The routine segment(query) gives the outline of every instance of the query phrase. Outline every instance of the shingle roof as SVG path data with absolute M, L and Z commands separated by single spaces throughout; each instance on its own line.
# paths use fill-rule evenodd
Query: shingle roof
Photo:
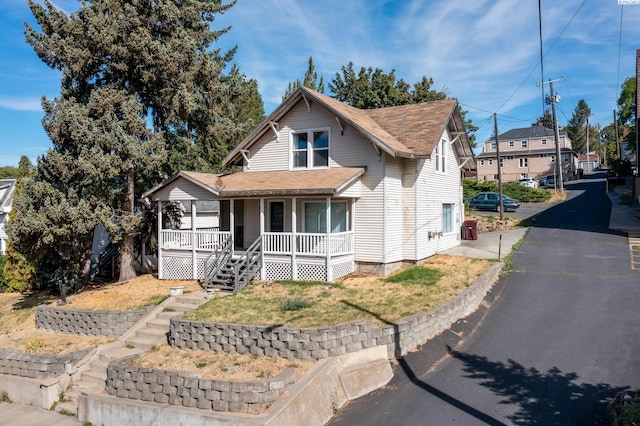
M 333 168 L 331 169 L 322 169 L 291 171 L 287 170 L 279 171 L 270 171 L 240 172 L 227 175 L 182 171 L 144 194 L 142 198 L 152 196 L 159 189 L 182 177 L 200 186 L 221 198 L 291 195 L 334 195 L 347 187 L 365 173 L 365 168 Z
M 240 150 L 246 149 L 260 138 L 269 128 L 269 123 L 280 119 L 299 102 L 305 99 L 316 102 L 334 114 L 339 120 L 360 132 L 382 150 L 393 156 L 408 157 L 426 157 L 430 156 L 436 144 L 452 119 L 457 131 L 463 132 L 465 141 L 464 124 L 459 116 L 455 114 L 458 104 L 456 99 L 448 99 L 425 103 L 366 110 L 356 108 L 305 87 L 300 87 L 286 100 L 223 160 L 223 164 L 237 164 L 241 161 Z
M 552 139 L 554 136 L 554 130 L 545 127 L 541 125 L 536 125 L 528 127 L 512 129 L 498 135 L 498 140 L 526 139 L 533 138 L 551 137 Z M 567 136 L 565 132 L 560 132 L 560 136 L 561 135 Z

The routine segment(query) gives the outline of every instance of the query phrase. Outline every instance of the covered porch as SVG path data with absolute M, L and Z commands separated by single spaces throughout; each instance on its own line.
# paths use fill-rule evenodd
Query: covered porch
M 158 202 L 158 275 L 160 279 L 204 279 L 221 256 L 226 256 L 231 259 L 241 257 L 249 247 L 259 245 L 259 269 L 255 275 L 262 280 L 281 280 L 285 279 L 331 281 L 355 272 L 355 239 L 354 232 L 355 204 L 359 194 L 359 178 L 364 169 L 341 169 L 342 173 L 334 172 L 331 180 L 328 173 L 310 176 L 305 172 L 264 172 L 242 173 L 220 177 L 215 175 L 181 172 L 181 179 L 170 180 L 146 194 Z M 211 200 L 219 202 L 219 228 L 199 227 L 200 221 L 196 201 Z M 166 203 L 180 201 L 184 209 L 184 221 L 191 226 L 187 229 L 169 229 L 163 218 L 163 207 Z M 278 182 L 284 188 L 277 191 L 262 188 L 261 192 L 241 188 L 240 180 L 260 180 L 266 176 L 276 179 L 275 173 L 294 175 Z M 332 185 L 321 190 L 310 188 L 296 188 L 309 180 Z

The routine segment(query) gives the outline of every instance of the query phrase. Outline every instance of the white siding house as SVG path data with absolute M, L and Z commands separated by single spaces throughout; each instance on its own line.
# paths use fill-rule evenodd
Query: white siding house
M 260 278 L 268 279 L 334 280 L 354 272 L 386 275 L 408 264 L 415 264 L 428 257 L 459 244 L 463 210 L 461 172 L 474 167 L 473 157 L 457 101 L 453 99 L 372 110 L 360 110 L 302 86 L 288 98 L 224 159 L 224 165 L 241 167 L 242 171 L 227 175 L 181 172 L 143 195 L 158 202 L 181 201 L 192 217 L 181 230 L 163 229 L 159 218 L 159 277 L 164 278 L 201 277 L 208 256 L 217 250 L 225 239 L 232 239 L 232 251 L 241 252 L 259 238 L 262 245 Z M 219 230 L 205 230 L 198 226 L 196 202 L 219 201 Z

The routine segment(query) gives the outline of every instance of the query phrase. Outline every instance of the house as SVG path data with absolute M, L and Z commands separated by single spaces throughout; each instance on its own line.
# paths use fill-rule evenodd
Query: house
M 592 171 L 597 169 L 601 167 L 601 163 L 599 155 L 594 152 L 590 152 L 589 154 L 580 154 L 578 160 L 578 168 L 587 171 Z
M 482 152 L 476 156 L 478 181 L 498 181 L 498 164 L 500 164 L 502 180 L 506 182 L 529 178 L 538 179 L 546 175 L 553 174 L 556 162 L 556 149 L 554 131 L 541 125 L 535 125 L 530 127 L 513 129 L 498 135 L 500 159 L 497 158 L 497 148 L 495 138 L 485 142 Z M 564 179 L 569 179 L 577 173 L 577 155 L 572 148 L 572 142 L 565 132 L 560 132 L 559 141 L 563 173 Z
M 383 275 L 460 244 L 463 213 L 461 172 L 474 167 L 473 156 L 456 99 L 370 110 L 360 110 L 302 86 L 288 98 L 223 160 L 225 166 L 237 166 L 241 171 L 226 175 L 220 175 L 183 171 L 142 195 L 158 202 L 159 253 L 158 266 L 160 278 L 201 278 L 224 252 L 232 259 L 260 245 L 260 278 L 269 280 L 286 279 L 331 281 L 355 272 Z M 218 201 L 220 214 L 218 230 L 184 229 L 165 229 L 162 217 L 162 203 L 180 201 L 185 208 L 184 217 L 197 224 L 198 201 Z
M 9 219 L 9 215 L 12 205 L 12 200 L 16 184 L 16 179 L 2 179 L 0 182 L 0 254 L 5 254 L 7 246 L 8 238 L 5 227 Z

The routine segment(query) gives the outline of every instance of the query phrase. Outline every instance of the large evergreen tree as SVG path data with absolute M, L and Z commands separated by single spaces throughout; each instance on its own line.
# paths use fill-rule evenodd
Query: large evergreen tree
M 42 5 L 30 0 L 29 5 L 41 31 L 26 25 L 26 39 L 43 62 L 62 74 L 60 97 L 44 101 L 44 126 L 54 145 L 39 161 L 35 178 L 25 180 L 16 206 L 20 211 L 11 227 L 11 236 L 17 249 L 50 275 L 70 279 L 82 271 L 81 259 L 86 258 L 95 224 L 103 224 L 121 243 L 120 281 L 134 277 L 134 240 L 139 220 L 135 213 L 136 197 L 164 176 L 181 168 L 211 168 L 207 161 L 217 161 L 264 115 L 255 80 L 247 82 L 236 67 L 225 73 L 235 50 L 225 53 L 210 46 L 229 29 L 211 31 L 215 16 L 229 9 L 234 2 L 225 5 L 219 0 L 193 0 L 177 2 L 172 0 L 83 0 L 78 11 L 67 16 L 48 0 Z M 243 109 L 250 105 L 255 116 L 248 117 Z
M 290 82 L 285 93 L 282 98 L 283 101 L 287 99 L 294 92 L 301 86 L 309 88 L 320 93 L 324 93 L 324 81 L 321 75 L 318 81 L 318 75 L 315 69 L 312 57 L 310 55 L 308 62 L 308 67 L 305 73 L 304 78 L 302 82 L 298 79 L 294 82 Z
M 595 149 L 594 142 L 597 136 L 597 130 L 595 126 L 590 126 L 589 119 L 592 111 L 584 99 L 580 99 L 574 110 L 571 118 L 566 125 L 565 130 L 572 143 L 573 150 L 580 154 L 586 153 L 587 147 L 587 127 L 589 127 L 588 131 L 589 137 L 589 149 L 591 150 Z

